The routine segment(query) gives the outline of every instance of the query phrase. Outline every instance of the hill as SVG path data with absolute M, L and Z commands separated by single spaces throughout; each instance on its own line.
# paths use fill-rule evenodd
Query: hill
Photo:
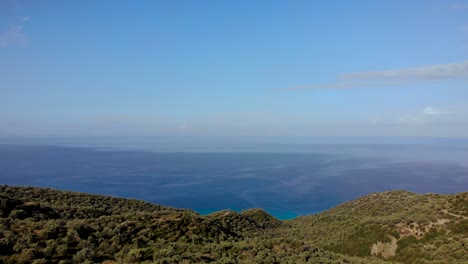
M 282 229 L 286 236 L 298 236 L 302 240 L 331 251 L 348 255 L 363 256 L 373 255 L 388 260 L 406 263 L 468 263 L 468 192 L 451 195 L 444 195 L 430 194 L 420 195 L 404 191 L 390 191 L 381 193 L 374 193 L 336 207 L 317 215 L 301 217 L 288 222 L 288 228 Z
M 251 209 L 239 213 L 227 210 L 204 216 L 192 211 L 161 206 L 140 201 L 42 188 L 0 186 L 0 263 L 205 263 L 388 263 L 392 262 L 413 263 L 468 263 L 468 192 L 452 195 L 438 195 L 434 194 L 420 195 L 403 191 L 395 191 L 372 194 L 341 205 L 319 214 L 284 221 L 280 221 L 260 209 Z

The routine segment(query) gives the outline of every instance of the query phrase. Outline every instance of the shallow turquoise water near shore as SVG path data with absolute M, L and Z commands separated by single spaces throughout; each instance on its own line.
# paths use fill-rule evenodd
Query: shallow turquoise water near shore
M 269 213 L 273 215 L 277 218 L 281 220 L 287 220 L 295 218 L 299 216 L 297 213 L 285 211 L 268 211 Z M 193 210 L 203 215 L 208 215 L 215 212 L 219 211 L 220 210 L 212 209 L 198 209 L 194 208 Z M 238 212 L 242 212 L 244 210 L 240 209 L 232 208 L 226 208 L 229 210 L 233 210 Z

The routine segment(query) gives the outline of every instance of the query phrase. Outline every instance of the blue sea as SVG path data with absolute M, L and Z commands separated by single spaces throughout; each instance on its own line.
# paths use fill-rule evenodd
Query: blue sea
M 281 219 L 290 219 L 300 215 L 316 213 L 366 194 L 388 190 L 401 189 L 419 193 L 452 193 L 468 191 L 468 139 L 398 138 L 302 138 L 298 139 L 284 138 L 269 139 L 181 138 L 160 137 L 158 138 L 28 139 L 18 138 L 0 139 L 0 184 L 38 186 L 139 199 L 168 206 L 191 209 L 204 214 L 223 209 L 242 210 L 255 207 L 263 209 Z

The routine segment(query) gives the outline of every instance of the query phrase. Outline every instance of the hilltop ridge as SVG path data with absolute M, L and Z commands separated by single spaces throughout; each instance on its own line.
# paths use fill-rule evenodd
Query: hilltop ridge
M 383 263 L 390 262 L 413 263 L 468 263 L 468 192 L 450 195 L 427 194 L 421 195 L 405 191 L 392 191 L 370 194 L 345 203 L 318 214 L 300 217 L 290 220 L 280 221 L 259 208 L 238 212 L 226 210 L 203 216 L 193 211 L 168 207 L 136 200 L 33 187 L 0 186 L 0 263 L 315 263 Z

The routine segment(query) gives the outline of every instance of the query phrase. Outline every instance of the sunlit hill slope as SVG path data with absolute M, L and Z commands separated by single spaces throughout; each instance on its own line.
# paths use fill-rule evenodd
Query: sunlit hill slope
M 420 195 L 404 191 L 393 191 L 371 194 L 346 203 L 319 214 L 301 217 L 281 222 L 260 209 L 252 209 L 241 212 L 223 211 L 204 216 L 189 210 L 171 208 L 135 200 L 117 198 L 41 188 L 0 186 L 0 263 L 385 263 L 389 262 L 412 263 L 468 263 L 468 193 L 445 195 L 430 194 Z

